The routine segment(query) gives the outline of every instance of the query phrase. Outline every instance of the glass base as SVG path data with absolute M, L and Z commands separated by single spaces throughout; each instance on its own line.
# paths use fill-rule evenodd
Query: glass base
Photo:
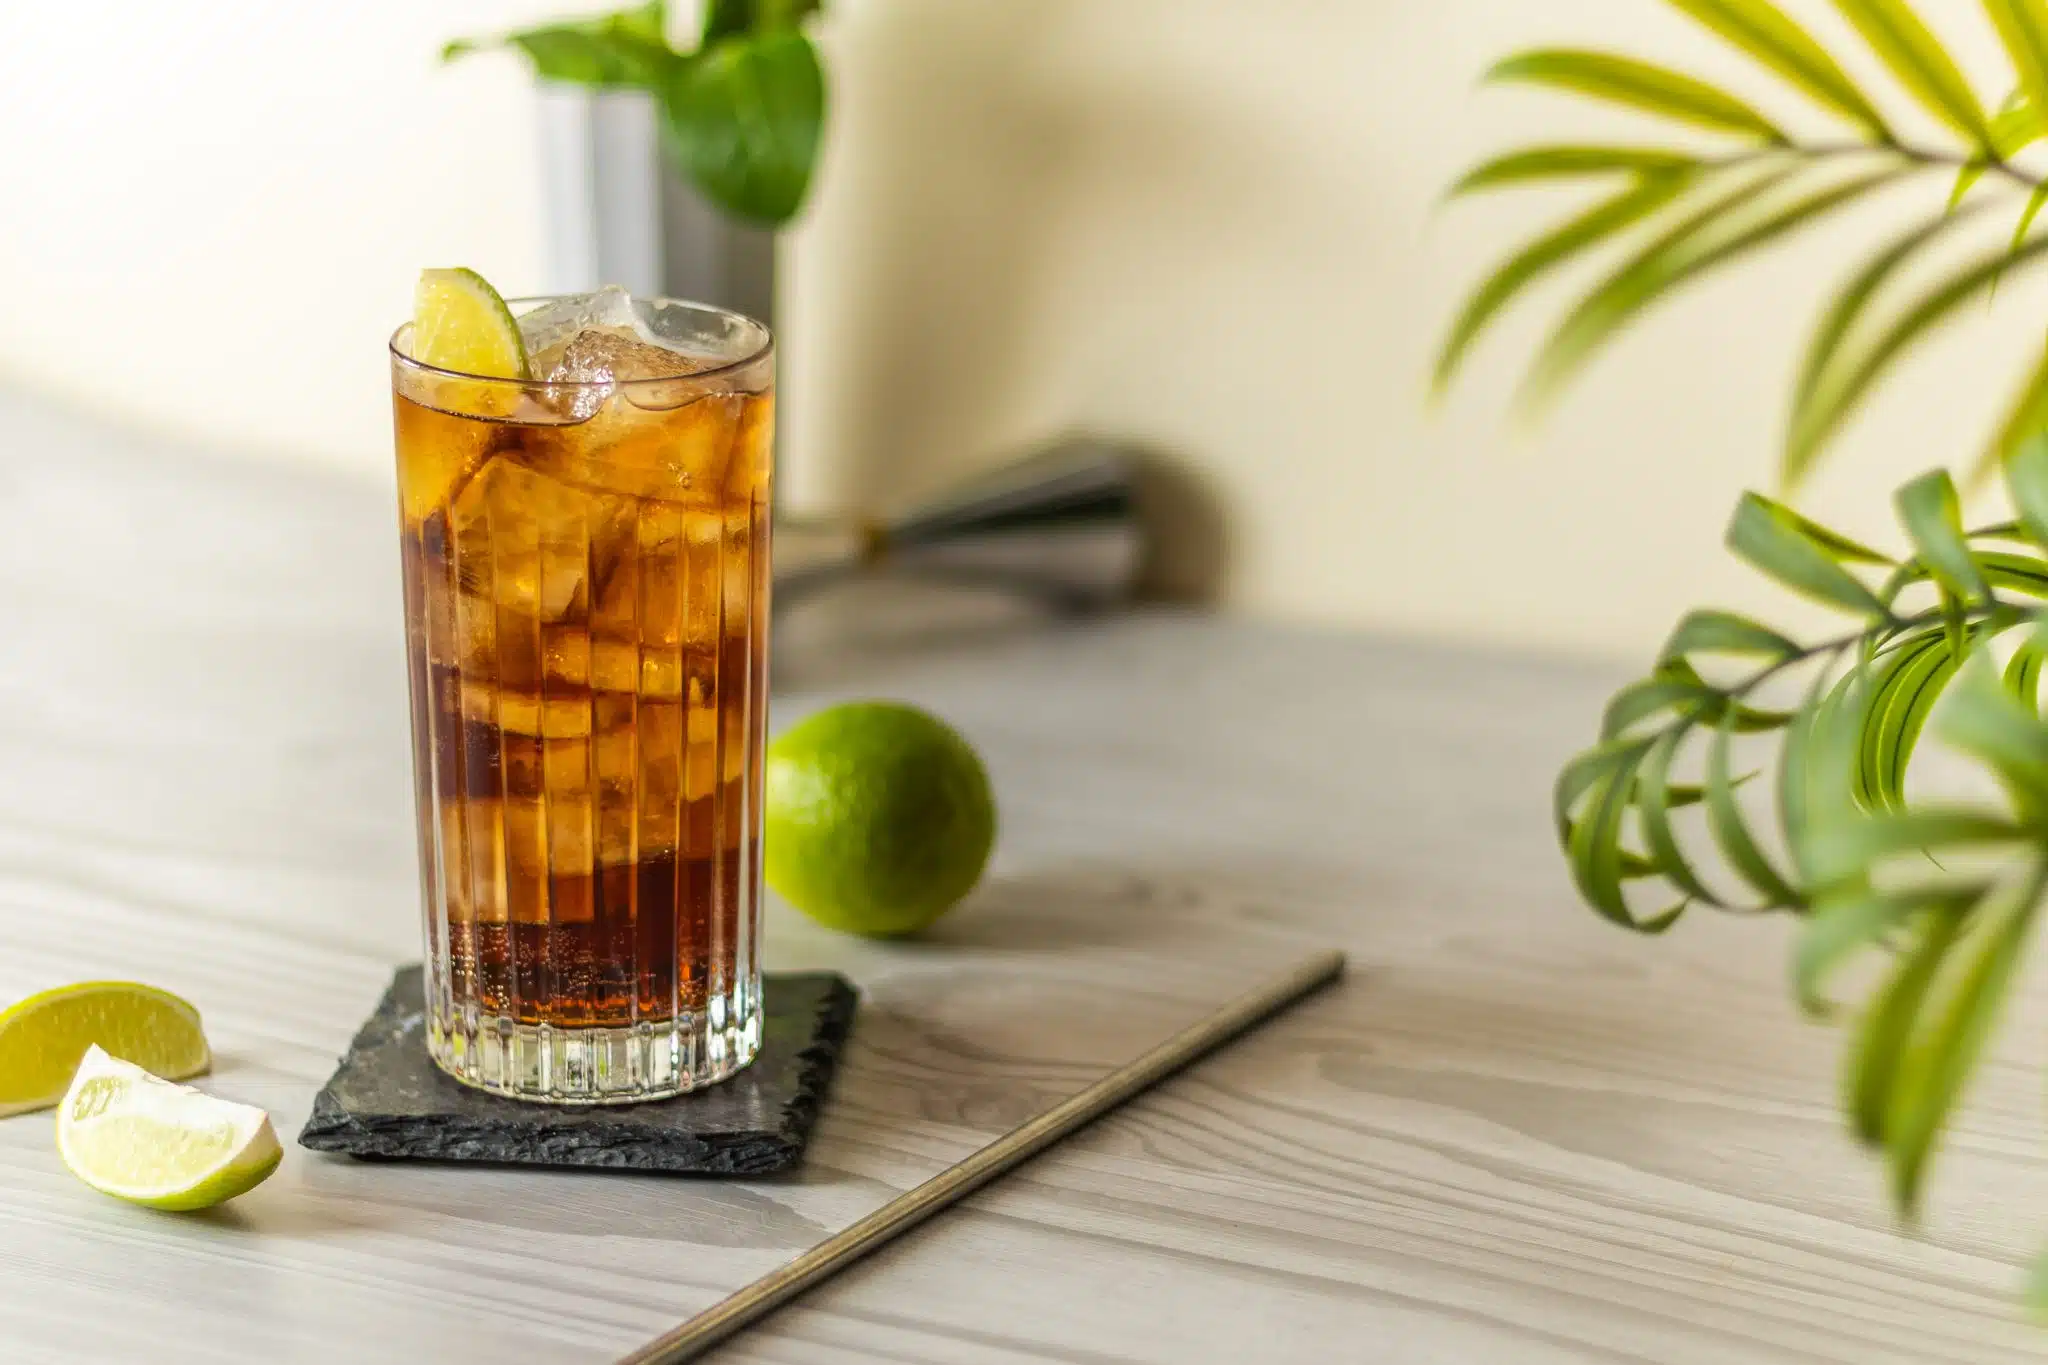
M 717 998 L 704 1016 L 685 1015 L 674 1024 L 645 1023 L 619 1028 L 569 1028 L 527 1024 L 470 1010 L 445 1020 L 429 1008 L 426 1029 L 430 1055 L 442 1071 L 466 1085 L 519 1100 L 572 1106 L 639 1103 L 669 1098 L 728 1079 L 755 1059 L 760 1049 L 762 1020 L 756 1000 Z

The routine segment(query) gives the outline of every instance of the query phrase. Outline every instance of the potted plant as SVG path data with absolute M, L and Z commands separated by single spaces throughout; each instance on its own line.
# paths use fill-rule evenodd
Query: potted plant
M 1612 697 L 1594 744 L 1566 765 L 1555 787 L 1555 823 L 1579 893 L 1599 914 L 1636 933 L 1663 934 L 1696 907 L 1798 916 L 1793 979 L 1809 1012 L 1847 1020 L 1844 1099 L 1854 1134 L 1883 1155 L 1901 1214 L 1916 1213 L 1935 1146 L 1997 1021 L 2048 894 L 2048 730 L 2040 695 L 2048 648 L 2048 358 L 2036 354 L 1984 443 L 1957 453 L 1973 477 L 2002 477 L 2012 515 L 1969 527 L 1951 474 L 1938 468 L 1897 490 L 1902 549 L 1890 554 L 1816 524 L 1770 496 L 1745 494 L 1727 531 L 1729 549 L 1780 584 L 1841 614 L 1840 632 L 1808 641 L 1728 610 L 1698 609 L 1680 620 L 1649 673 Z M 1485 162 L 1457 183 L 1458 194 L 1572 180 L 1600 186 L 1595 201 L 1516 252 L 1472 293 L 1443 343 L 1435 381 L 1444 388 L 1487 325 L 1531 283 L 1563 264 L 1611 248 L 1615 261 L 1552 331 L 1528 373 L 1522 399 L 1540 409 L 1638 316 L 1692 282 L 1894 185 L 1924 183 L 1924 207 L 1914 222 L 1849 274 L 1822 313 L 1795 378 L 1781 464 L 1784 487 L 1794 492 L 1844 424 L 1910 348 L 1959 311 L 2048 259 L 2048 235 L 2034 230 L 2048 184 L 2024 159 L 2048 133 L 2048 0 L 1981 0 L 2013 69 L 2013 89 L 1983 100 L 1909 0 L 1832 0 L 1893 79 L 1891 90 L 1865 91 L 1815 38 L 1768 0 L 1666 0 L 1840 127 L 1821 140 L 1797 136 L 1753 104 L 1674 68 L 1612 53 L 1568 48 L 1523 52 L 1495 65 L 1488 79 L 1538 85 L 1632 110 L 1689 143 L 1529 146 Z M 1933 800 L 1906 780 L 1922 736 L 1930 732 L 1988 777 L 1984 801 Z M 2011 233 L 1959 262 L 1943 259 L 1966 221 L 2006 214 Z M 1876 982 L 1854 1010 L 1830 1001 L 1838 973 L 1857 959 L 1874 959 Z M 1938 141 L 1905 136 L 1883 109 L 1897 99 L 1915 102 L 1944 132 Z M 1773 740 L 1777 753 L 1750 773 L 1736 755 Z M 2048 1274 L 2036 1273 L 2031 1299 L 2048 1309 Z
M 709 0 L 701 26 L 684 47 L 672 42 L 665 0 L 650 0 L 640 6 L 590 18 L 556 21 L 489 39 L 458 38 L 442 51 L 446 61 L 487 49 L 508 48 L 522 54 L 542 83 L 583 91 L 598 107 L 628 114 L 618 148 L 599 137 L 583 154 L 634 163 L 611 168 L 615 175 L 584 178 L 645 181 L 628 202 L 561 203 L 590 190 L 577 183 L 551 187 L 549 210 L 568 217 L 588 213 L 637 216 L 647 221 L 621 225 L 599 222 L 569 236 L 597 237 L 595 272 L 644 292 L 663 290 L 766 315 L 772 303 L 772 233 L 797 217 L 808 197 L 825 123 L 827 94 L 822 62 L 804 27 L 822 9 L 822 0 Z M 695 195 L 662 193 L 653 181 L 652 143 L 658 143 L 678 178 Z M 609 226 L 647 250 L 605 251 L 601 244 Z M 665 253 L 667 261 L 641 259 Z

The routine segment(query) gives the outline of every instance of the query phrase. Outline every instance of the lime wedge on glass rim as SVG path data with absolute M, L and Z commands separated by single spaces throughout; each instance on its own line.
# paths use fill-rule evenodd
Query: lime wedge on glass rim
M 502 297 L 480 274 L 467 268 L 424 269 L 416 286 L 413 323 L 408 352 L 414 360 L 434 368 L 469 375 L 503 379 L 523 379 L 529 376 L 528 359 L 519 327 Z
M 207 1208 L 244 1193 L 272 1174 L 283 1154 L 268 1115 L 260 1108 L 226 1101 L 161 1079 L 94 1046 L 87 1052 L 57 1112 L 57 1144 L 60 1157 L 74 1175 L 99 1192 L 147 1207 L 177 1211 Z
M 96 1044 L 161 1075 L 181 1080 L 208 1071 L 212 1059 L 197 1010 L 174 994 L 133 982 L 85 982 L 43 992 L 0 1012 L 0 1117 L 55 1105 L 64 1095 L 82 1058 Z
M 428 370 L 404 369 L 397 375 L 400 394 L 429 408 L 464 418 L 503 419 L 519 408 L 523 392 L 515 383 L 494 383 L 456 377 L 463 374 L 513 382 L 530 377 L 530 366 L 521 330 L 501 296 L 480 274 L 466 268 L 422 270 L 415 292 L 414 317 L 401 346 L 407 357 Z M 401 507 L 409 521 L 421 521 L 452 498 L 459 485 L 473 471 L 476 429 L 472 426 L 468 442 L 447 438 L 413 440 L 400 469 Z

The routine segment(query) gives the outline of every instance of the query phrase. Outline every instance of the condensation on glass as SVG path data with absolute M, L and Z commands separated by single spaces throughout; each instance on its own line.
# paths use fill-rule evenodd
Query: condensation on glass
M 761 793 L 768 653 L 769 515 L 774 413 L 772 345 L 765 327 L 739 316 L 693 305 L 635 302 L 644 329 L 687 359 L 679 377 L 606 383 L 520 383 L 451 375 L 411 361 L 403 328 L 391 345 L 426 953 L 426 1041 L 438 1065 L 462 1082 L 520 1098 L 566 1104 L 656 1099 L 724 1079 L 754 1058 L 761 1036 L 759 945 Z

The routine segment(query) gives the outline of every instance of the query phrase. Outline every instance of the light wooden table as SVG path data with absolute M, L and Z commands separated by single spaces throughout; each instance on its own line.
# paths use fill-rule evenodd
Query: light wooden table
M 2020 1264 L 2048 1223 L 2038 1077 L 2020 1058 L 1991 1065 L 1942 1167 L 1923 1239 L 1901 1235 L 1833 1109 L 1835 1035 L 1800 1022 L 1786 1001 L 1782 929 L 1701 917 L 1661 943 L 1609 931 L 1572 900 L 1545 819 L 1549 776 L 1585 735 L 1613 673 L 1554 661 L 1157 614 L 1061 629 L 946 604 L 911 623 L 876 606 L 796 616 L 778 644 L 777 723 L 846 695 L 914 698 L 958 723 L 987 754 L 1003 805 L 1003 842 L 986 886 L 925 942 L 883 947 L 832 936 L 777 906 L 768 916 L 771 963 L 844 969 L 866 996 L 808 1167 L 795 1179 L 722 1182 L 353 1163 L 291 1150 L 275 1179 L 223 1212 L 170 1217 L 105 1201 L 60 1169 L 47 1114 L 0 1122 L 0 1359 L 10 1362 L 602 1362 L 781 1262 L 1304 950 L 1335 943 L 1354 954 L 1349 982 L 1095 1127 L 727 1348 L 730 1362 L 1461 1362 L 1998 1361 L 2048 1353 L 2010 1304 Z M 0 395 L 0 998 L 80 977 L 148 978 L 199 1002 L 220 1053 L 216 1090 L 270 1108 L 286 1141 L 395 964 L 418 954 L 392 509 L 375 490 L 162 448 Z M 2041 1034 L 2040 992 L 2010 1022 L 2009 1043 Z

